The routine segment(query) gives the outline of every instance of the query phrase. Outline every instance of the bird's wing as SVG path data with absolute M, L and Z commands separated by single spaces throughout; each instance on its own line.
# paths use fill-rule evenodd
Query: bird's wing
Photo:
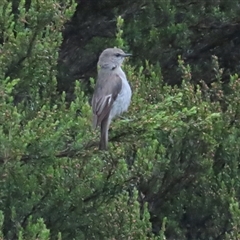
M 122 81 L 119 75 L 114 73 L 115 74 L 109 74 L 107 75 L 99 73 L 97 83 L 96 85 L 92 100 L 93 120 L 93 127 L 95 128 L 99 125 L 100 125 L 102 121 L 110 112 L 112 105 L 120 92 L 122 87 Z

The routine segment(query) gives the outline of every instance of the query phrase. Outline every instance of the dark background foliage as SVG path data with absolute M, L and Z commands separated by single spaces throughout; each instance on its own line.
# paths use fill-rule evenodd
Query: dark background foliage
M 229 74 L 239 73 L 239 62 L 240 24 L 239 19 L 240 7 L 237 1 L 172 1 L 168 0 L 164 1 L 133 1 L 129 2 L 119 1 L 84 1 L 79 0 L 77 8 L 71 21 L 68 23 L 64 32 L 64 41 L 61 49 L 60 60 L 63 66 L 68 69 L 67 73 L 70 81 L 79 78 L 84 81 L 88 81 L 88 77 L 93 75 L 96 70 L 96 64 L 98 56 L 104 47 L 112 45 L 116 30 L 116 16 L 120 15 L 125 19 L 124 30 L 124 36 L 126 41 L 126 45 L 136 57 L 131 60 L 136 64 L 146 59 L 154 63 L 159 62 L 161 67 L 165 82 L 172 84 L 179 84 L 181 78 L 178 69 L 177 56 L 181 54 L 187 63 L 191 64 L 192 68 L 193 81 L 197 83 L 203 78 L 205 82 L 210 83 L 214 81 L 215 75 L 211 62 L 211 56 L 214 55 L 218 56 L 220 67 L 223 68 L 224 81 L 229 81 Z M 62 84 L 66 87 L 70 84 Z
M 239 142 L 239 93 L 240 89 L 239 66 L 240 23 L 239 18 L 240 6 L 237 0 L 199 1 L 163 0 L 140 1 L 80 0 L 76 2 L 56 0 L 20 1 L 3 0 L 0 4 L 0 197 L 0 239 L 193 239 L 239 239 L 240 219 L 239 201 L 240 197 L 239 170 L 240 147 Z M 101 153 L 97 149 L 99 133 L 91 129 L 91 108 L 89 104 L 96 75 L 98 56 L 104 48 L 118 46 L 134 55 L 123 65 L 134 92 L 130 108 L 125 119 L 115 119 L 110 130 L 110 151 Z

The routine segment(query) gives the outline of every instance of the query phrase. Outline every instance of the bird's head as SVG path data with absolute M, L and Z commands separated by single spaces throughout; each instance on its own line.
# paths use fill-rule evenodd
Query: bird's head
M 98 65 L 101 68 L 105 68 L 114 69 L 117 67 L 121 66 L 122 62 L 124 61 L 125 57 L 131 56 L 131 54 L 125 53 L 122 49 L 116 48 L 106 48 L 101 54 L 99 58 Z

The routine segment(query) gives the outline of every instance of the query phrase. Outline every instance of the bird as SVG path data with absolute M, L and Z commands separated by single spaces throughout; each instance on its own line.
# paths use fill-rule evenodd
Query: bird
M 99 146 L 99 150 L 108 150 L 108 132 L 112 119 L 118 116 L 127 111 L 130 104 L 132 95 L 132 91 L 128 81 L 126 75 L 122 69 L 121 66 L 123 62 L 126 57 L 132 56 L 132 54 L 126 53 L 120 48 L 106 48 L 100 55 L 98 61 L 98 72 L 97 79 L 92 99 L 93 127 L 95 130 L 99 125 L 101 134 L 100 139 Z

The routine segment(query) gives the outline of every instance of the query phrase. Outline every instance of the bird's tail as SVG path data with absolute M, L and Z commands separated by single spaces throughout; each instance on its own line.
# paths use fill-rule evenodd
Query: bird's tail
M 101 123 L 101 137 L 100 139 L 99 150 L 107 150 L 108 140 L 108 134 L 109 122 L 109 118 L 107 117 L 103 119 Z

